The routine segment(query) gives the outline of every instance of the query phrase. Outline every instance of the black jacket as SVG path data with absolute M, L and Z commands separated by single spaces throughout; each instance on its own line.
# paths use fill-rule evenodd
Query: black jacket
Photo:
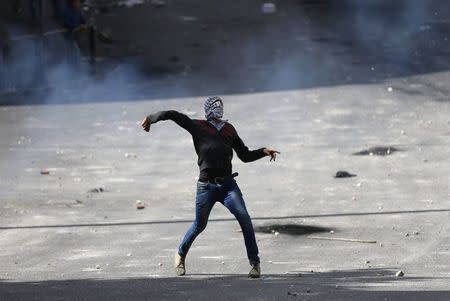
M 192 135 L 195 149 L 198 156 L 198 163 L 200 171 L 200 179 L 207 177 L 226 176 L 232 174 L 232 166 L 231 162 L 233 157 L 233 149 L 241 161 L 246 162 L 252 162 L 266 156 L 263 152 L 264 148 L 250 151 L 241 139 L 233 126 L 227 122 L 219 132 L 211 123 L 205 120 L 199 120 L 191 119 L 187 116 L 174 110 L 169 111 L 162 111 L 148 116 L 152 124 L 164 120 L 172 120 L 187 131 Z

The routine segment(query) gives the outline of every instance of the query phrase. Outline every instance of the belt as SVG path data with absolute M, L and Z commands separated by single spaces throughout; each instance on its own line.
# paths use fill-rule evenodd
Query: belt
M 214 184 L 222 184 L 227 180 L 232 179 L 238 176 L 240 174 L 236 172 L 229 176 L 219 177 L 213 177 L 208 179 L 208 182 Z

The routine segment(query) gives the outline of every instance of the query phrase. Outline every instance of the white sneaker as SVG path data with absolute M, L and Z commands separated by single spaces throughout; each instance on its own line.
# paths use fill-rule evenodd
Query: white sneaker
M 177 253 L 175 255 L 174 265 L 177 276 L 181 276 L 185 275 L 185 257 L 183 257 Z
M 259 278 L 261 274 L 260 264 L 258 263 L 254 264 L 251 264 L 252 267 L 248 275 L 249 278 Z

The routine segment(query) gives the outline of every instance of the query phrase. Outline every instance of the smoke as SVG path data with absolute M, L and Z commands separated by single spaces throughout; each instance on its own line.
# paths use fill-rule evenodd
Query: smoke
M 11 47 L 12 55 L 8 64 L 14 66 L 5 77 L 19 89 L 38 91 L 27 94 L 27 101 L 33 98 L 42 103 L 54 103 L 119 100 L 236 93 L 308 88 L 318 86 L 376 82 L 389 78 L 437 71 L 450 68 L 449 63 L 434 55 L 440 48 L 448 47 L 448 30 L 434 30 L 438 25 L 433 20 L 447 18 L 450 5 L 443 1 L 322 0 L 318 1 L 292 1 L 276 2 L 278 12 L 267 15 L 260 13 L 260 3 L 255 1 L 242 5 L 247 12 L 241 13 L 231 4 L 232 9 L 205 7 L 196 11 L 199 7 L 169 6 L 160 14 L 167 14 L 166 18 L 155 22 L 168 22 L 163 31 L 151 30 L 152 20 L 144 20 L 138 9 L 133 11 L 140 23 L 122 36 L 124 45 L 134 43 L 136 29 L 144 28 L 146 43 L 156 46 L 146 46 L 149 52 L 127 57 L 127 52 L 111 55 L 111 50 L 104 51 L 95 72 L 85 59 L 75 66 L 66 59 L 73 51 L 61 35 L 46 39 L 45 70 L 37 55 L 40 46 L 37 40 L 31 40 L 23 45 L 15 44 Z M 206 25 L 206 30 L 197 29 Z M 194 50 L 198 43 L 200 50 Z M 211 13 L 215 16 L 211 22 Z

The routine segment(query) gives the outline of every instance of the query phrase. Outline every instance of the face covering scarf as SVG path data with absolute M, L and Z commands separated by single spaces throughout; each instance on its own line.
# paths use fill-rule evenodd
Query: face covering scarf
M 225 124 L 226 121 L 220 120 L 223 116 L 223 103 L 220 97 L 215 96 L 207 99 L 204 104 L 205 114 L 206 119 L 219 131 L 222 129 Z

